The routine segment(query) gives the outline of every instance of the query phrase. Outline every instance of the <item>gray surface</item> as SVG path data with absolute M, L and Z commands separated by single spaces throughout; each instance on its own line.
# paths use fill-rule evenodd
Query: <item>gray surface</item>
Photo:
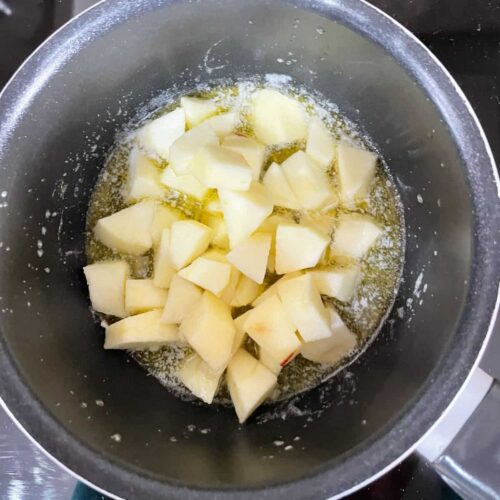
M 35 447 L 10 419 L 4 411 L 0 409 L 0 499 L 5 500 L 65 500 L 70 498 L 77 481 Z
M 500 449 L 499 426 L 500 404 L 500 385 L 497 381 L 492 387 L 481 404 L 466 423 L 459 434 L 441 457 L 435 463 L 436 469 L 463 498 L 477 500 L 496 500 L 500 498 Z
M 0 500 L 66 500 L 70 498 L 77 483 L 76 479 L 51 460 L 30 441 L 17 427 L 0 407 Z M 56 5 L 55 18 L 56 25 L 62 25 L 68 18 L 68 6 L 71 10 L 71 14 L 75 15 L 94 4 L 96 0 L 76 0 L 71 7 L 70 2 Z M 0 0 L 0 10 L 6 13 L 5 9 L 15 6 L 11 4 L 5 4 Z M 57 18 L 61 19 L 57 23 Z
M 493 333 L 491 337 L 486 351 L 480 363 L 481 368 L 493 377 L 500 381 L 500 316 L 497 318 Z M 500 422 L 500 420 L 497 413 L 497 422 Z
M 57 465 L 33 444 L 18 428 L 11 420 L 9 416 L 0 407 L 0 500 L 66 500 L 70 498 L 77 483 L 76 479 Z M 76 0 L 72 2 L 57 3 L 54 14 L 56 25 L 61 25 L 68 20 L 69 14 L 74 16 L 94 4 L 97 0 Z M 0 1 L 0 10 L 2 10 L 3 1 Z M 9 7 L 16 6 L 9 3 Z

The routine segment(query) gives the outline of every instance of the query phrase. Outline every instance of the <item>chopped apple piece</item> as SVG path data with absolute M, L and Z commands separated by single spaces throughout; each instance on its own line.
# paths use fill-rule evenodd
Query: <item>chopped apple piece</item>
M 160 324 L 161 310 L 154 310 L 137 315 L 128 317 L 106 327 L 104 349 L 117 349 L 140 350 L 153 349 L 179 341 L 178 327 L 174 325 L 164 325 Z
M 165 114 L 155 119 L 143 126 L 137 131 L 136 140 L 141 148 L 145 150 L 148 154 L 156 156 L 161 159 L 168 160 L 170 147 L 185 131 L 185 116 L 183 108 L 178 108 L 170 112 Z
M 320 118 L 315 117 L 310 121 L 306 148 L 305 153 L 314 160 L 325 170 L 330 166 L 334 159 L 336 146 L 334 138 Z
M 227 365 L 231 357 L 234 338 L 236 329 L 232 318 L 229 306 L 210 292 L 205 291 L 195 307 L 183 320 L 180 327 L 180 334 L 214 371 L 222 371 Z
M 267 267 L 268 271 L 275 274 L 276 239 L 276 231 L 279 224 L 286 223 L 290 223 L 294 222 L 294 221 L 291 215 L 284 216 L 282 215 L 272 215 L 266 219 L 259 228 L 259 232 L 263 232 L 271 234 L 272 238 Z
M 194 220 L 188 220 L 184 221 L 178 221 L 171 225 L 170 248 L 170 252 L 172 263 L 176 269 L 181 269 L 193 261 L 207 249 L 212 236 L 212 231 L 209 227 Z
M 263 183 L 269 192 L 274 205 L 283 207 L 295 210 L 301 208 L 297 198 L 292 190 L 282 169 L 278 164 L 273 162 L 266 172 L 263 178 Z
M 325 249 L 328 245 L 330 239 L 313 228 L 305 225 L 291 224 L 279 224 L 276 234 L 276 273 L 283 274 L 314 267 L 319 261 Z
M 194 127 L 202 122 L 212 115 L 216 113 L 218 109 L 216 104 L 213 101 L 206 99 L 191 97 L 181 97 L 181 106 L 185 113 L 187 126 L 190 128 Z
M 155 206 L 153 219 L 151 228 L 151 232 L 154 246 L 157 246 L 160 242 L 163 229 L 170 228 L 173 223 L 180 220 L 184 220 L 186 217 L 181 211 L 168 205 L 168 204 L 158 202 Z
M 244 329 L 244 324 L 250 312 L 248 311 L 234 319 L 235 330 L 235 335 L 233 343 L 232 355 L 233 357 L 238 349 L 242 346 L 246 338 L 246 333 Z
M 373 218 L 364 215 L 352 214 L 346 214 L 339 217 L 331 249 L 334 256 L 344 256 L 355 259 L 362 259 L 377 240 L 382 235 L 383 231 L 376 223 Z
M 194 158 L 191 167 L 191 171 L 203 185 L 210 188 L 236 190 L 237 191 L 248 191 L 252 180 L 252 171 L 241 155 L 219 146 L 210 145 L 200 149 Z
M 201 298 L 203 292 L 199 287 L 177 275 L 172 278 L 161 320 L 161 322 L 165 324 L 180 324 L 186 316 L 196 305 Z
M 212 233 L 211 245 L 212 245 L 221 249 L 229 249 L 229 240 L 225 222 L 222 214 L 216 213 L 202 213 L 201 222 L 211 228 L 213 232 Z
M 178 345 L 187 346 L 187 342 L 180 337 L 179 326 L 174 324 L 165 324 L 161 322 L 161 316 L 162 312 L 160 309 L 159 311 L 155 310 L 155 312 L 160 312 L 160 319 L 158 325 L 159 335 L 170 345 Z M 147 314 L 146 312 L 141 314 Z
M 333 215 L 325 215 L 318 213 L 314 212 L 310 212 L 301 214 L 300 221 L 300 225 L 306 225 L 315 229 L 319 232 L 323 234 L 331 240 L 335 227 L 335 219 Z
M 191 196 L 199 200 L 200 200 L 206 195 L 208 188 L 201 183 L 195 176 L 190 174 L 178 175 L 174 172 L 172 168 L 168 167 L 163 172 L 161 178 L 161 182 L 166 186 Z
M 335 310 L 329 307 L 330 327 L 332 334 L 330 337 L 318 341 L 303 343 L 301 351 L 302 356 L 311 361 L 324 364 L 334 364 L 347 355 L 357 346 L 357 340 L 356 335 L 349 330 Z
M 125 292 L 125 308 L 129 314 L 134 314 L 147 311 L 153 309 L 160 309 L 164 307 L 167 297 L 167 292 L 165 289 L 155 286 L 153 280 L 149 279 L 129 279 L 126 281 Z
M 261 225 L 258 230 L 259 232 L 268 233 L 275 237 L 277 229 L 280 224 L 293 223 L 294 221 L 293 217 L 289 214 L 285 215 L 279 215 L 275 214 L 266 218 Z
M 238 283 L 240 279 L 241 275 L 240 271 L 238 269 L 231 265 L 231 272 L 229 282 L 228 284 L 221 294 L 220 297 L 226 304 L 231 305 L 236 289 Z
M 178 372 L 178 376 L 180 380 L 194 395 L 208 404 L 211 404 L 218 389 L 222 373 L 212 370 L 208 364 L 197 354 L 193 354 L 186 359 L 183 365 Z
M 89 293 L 92 306 L 95 311 L 121 318 L 126 317 L 127 313 L 125 309 L 125 283 L 129 274 L 129 267 L 126 261 L 110 261 L 106 262 L 98 262 L 84 267 L 83 269 L 89 289 Z
M 230 304 L 236 288 L 238 282 L 241 274 L 236 268 L 229 263 L 226 257 L 226 253 L 216 248 L 212 248 L 203 254 L 203 257 L 207 259 L 211 259 L 217 262 L 225 264 L 230 266 L 230 276 L 228 284 L 220 294 L 220 297 L 225 303 Z
M 265 366 L 271 371 L 277 375 L 281 372 L 282 368 L 291 362 L 300 352 L 300 348 L 291 353 L 286 359 L 282 360 L 276 359 L 274 354 L 262 348 L 259 348 L 259 359 L 261 363 Z
M 281 363 L 288 359 L 291 354 L 301 347 L 301 342 L 295 333 L 296 328 L 282 304 L 278 296 L 274 295 L 269 298 L 250 311 L 248 317 L 243 325 L 245 331 L 256 343 L 270 354 Z
M 177 175 L 185 175 L 191 173 L 191 163 L 198 150 L 207 145 L 218 145 L 219 141 L 217 136 L 211 127 L 205 123 L 193 128 L 185 133 L 174 142 L 170 148 L 170 165 Z
M 272 235 L 265 233 L 255 233 L 234 247 L 227 255 L 227 260 L 237 268 L 245 275 L 257 283 L 262 284 L 265 276 L 271 243 Z
M 297 151 L 283 162 L 281 166 L 284 174 L 301 207 L 310 210 L 315 210 L 336 205 L 337 199 L 327 175 L 318 164 L 302 151 Z
M 139 200 L 143 198 L 151 198 L 162 199 L 164 196 L 164 189 L 160 181 L 160 177 L 161 173 L 159 169 L 152 160 L 136 148 L 132 148 L 129 157 L 129 161 L 127 185 L 125 196 L 125 201 L 129 202 Z
M 206 122 L 209 125 L 219 138 L 222 138 L 226 136 L 231 133 L 238 124 L 239 120 L 238 114 L 234 112 L 229 112 L 221 114 L 212 117 L 206 120 Z
M 244 240 L 254 232 L 271 213 L 273 209 L 273 205 L 268 196 L 266 189 L 258 183 L 253 183 L 248 191 L 239 191 L 219 190 L 219 196 L 221 203 L 227 228 L 231 248 L 233 248 L 239 243 Z
M 236 353 L 228 365 L 226 378 L 230 394 L 240 423 L 243 423 L 255 410 L 271 393 L 274 389 L 277 383 L 277 377 L 261 363 L 245 350 L 241 348 Z
M 143 201 L 98 220 L 94 228 L 94 233 L 97 239 L 107 246 L 116 251 L 134 255 L 141 255 L 151 248 L 152 242 L 151 230 L 155 207 L 155 201 L 151 200 L 143 200 Z
M 175 274 L 175 269 L 171 261 L 170 254 L 170 229 L 163 229 L 159 245 L 155 251 L 154 258 L 153 282 L 156 287 L 164 288 L 168 288 L 172 279 Z
M 283 276 L 268 288 L 252 302 L 252 306 L 256 307 L 257 306 L 266 300 L 270 297 L 274 295 L 278 296 L 278 288 L 279 284 L 290 279 L 300 276 L 303 274 L 301 271 L 298 271 L 287 274 Z
M 257 138 L 266 145 L 288 143 L 306 139 L 308 130 L 307 117 L 304 107 L 295 99 L 284 95 L 275 90 L 264 89 L 256 92 L 252 95 L 252 113 L 254 129 Z
M 252 176 L 253 180 L 257 181 L 259 180 L 265 157 L 265 146 L 254 139 L 247 137 L 236 135 L 230 135 L 223 140 L 222 145 L 223 147 L 233 151 L 242 155 L 252 170 Z
M 283 282 L 278 285 L 278 292 L 285 310 L 301 336 L 307 342 L 314 341 L 331 336 L 328 314 L 322 302 L 320 294 L 314 283 L 312 276 L 309 273 Z
M 340 185 L 340 191 L 342 202 L 349 205 L 354 203 L 356 199 L 365 198 L 369 193 L 370 187 L 375 176 L 377 161 L 377 155 L 368 151 L 357 148 L 351 147 L 345 144 L 339 144 L 337 151 L 337 163 Z
M 280 362 L 269 353 L 269 352 L 262 348 L 259 348 L 259 361 L 267 368 L 273 373 L 278 376 L 282 369 Z
M 352 299 L 355 289 L 359 281 L 361 271 L 359 266 L 353 265 L 348 267 L 332 266 L 311 271 L 310 272 L 313 277 L 316 286 L 321 294 L 333 297 L 346 303 Z
M 241 333 L 241 332 L 246 333 L 245 330 L 244 325 L 249 315 L 252 310 L 250 309 L 236 318 L 234 320 L 235 326 L 237 330 Z
M 204 207 L 203 207 L 205 211 L 211 214 L 215 214 L 222 215 L 222 207 L 219 199 L 218 196 L 213 196 L 215 197 L 210 197 L 205 203 Z
M 231 268 L 230 264 L 223 263 L 212 259 L 201 256 L 193 261 L 190 265 L 179 271 L 179 276 L 197 285 L 206 290 L 210 291 L 215 295 L 220 296 L 229 283 L 231 272 Z
M 208 258 L 224 263 L 228 263 L 228 262 L 226 258 L 226 252 L 220 249 L 216 248 L 210 248 L 210 249 L 206 251 L 203 255 L 204 257 Z
M 246 275 L 241 275 L 237 284 L 234 294 L 230 303 L 231 307 L 240 307 L 248 305 L 251 303 L 264 291 L 265 287 L 264 285 L 260 285 L 251 279 L 245 276 Z

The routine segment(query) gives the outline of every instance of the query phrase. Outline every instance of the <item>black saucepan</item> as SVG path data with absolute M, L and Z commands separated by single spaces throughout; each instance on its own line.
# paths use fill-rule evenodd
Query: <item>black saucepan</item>
M 125 498 L 197 498 L 242 496 L 268 498 L 318 498 L 346 493 L 392 465 L 408 452 L 447 408 L 475 364 L 486 339 L 496 301 L 500 270 L 497 244 L 500 229 L 498 191 L 491 152 L 471 107 L 447 72 L 416 39 L 388 17 L 360 0 L 203 0 L 107 0 L 78 17 L 49 39 L 20 69 L 0 96 L 0 364 L 0 395 L 14 417 L 41 446 L 71 470 L 103 490 Z M 401 194 L 407 223 L 407 248 L 404 278 L 393 313 L 369 350 L 354 365 L 328 383 L 294 400 L 285 419 L 264 408 L 244 426 L 238 426 L 232 410 L 191 404 L 174 397 L 123 353 L 103 351 L 101 327 L 91 313 L 82 273 L 85 213 L 91 191 L 116 134 L 133 116 L 136 110 L 166 89 L 189 89 L 202 82 L 274 73 L 291 75 L 295 82 L 324 94 L 373 138 L 389 164 Z M 277 439 L 293 448 L 276 446 Z

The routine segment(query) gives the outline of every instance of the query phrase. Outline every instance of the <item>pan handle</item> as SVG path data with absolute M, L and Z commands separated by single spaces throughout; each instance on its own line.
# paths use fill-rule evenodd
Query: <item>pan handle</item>
M 434 468 L 447 483 L 464 499 L 485 500 L 499 500 L 500 493 L 500 383 L 478 367 L 474 372 L 458 398 L 450 409 L 419 445 L 417 450 Z

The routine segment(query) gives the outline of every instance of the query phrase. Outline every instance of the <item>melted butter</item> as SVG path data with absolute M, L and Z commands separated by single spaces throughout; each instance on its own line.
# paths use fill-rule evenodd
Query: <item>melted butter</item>
M 345 366 L 360 353 L 377 331 L 381 323 L 392 306 L 398 286 L 404 258 L 404 227 L 402 205 L 386 164 L 380 160 L 369 199 L 359 204 L 354 210 L 358 213 L 369 214 L 385 227 L 384 235 L 361 263 L 362 279 L 351 302 L 344 303 L 332 298 L 324 297 L 326 303 L 332 304 L 349 327 L 358 336 L 359 350 L 332 366 L 319 365 L 298 356 L 279 374 L 276 399 L 282 400 L 316 386 Z M 95 239 L 92 230 L 97 220 L 126 207 L 122 194 L 127 180 L 128 156 L 131 146 L 131 139 L 118 143 L 110 155 L 100 175 L 93 192 L 87 213 L 86 255 L 89 263 L 101 260 L 123 258 L 129 262 L 133 277 L 144 278 L 152 275 L 152 251 L 141 257 L 117 254 Z M 168 346 L 154 351 L 130 352 L 134 359 L 168 388 L 184 398 L 193 399 L 192 395 L 178 382 L 175 373 L 192 349 Z M 189 217 L 199 220 L 204 216 L 204 205 L 214 198 L 215 192 L 211 190 L 201 202 L 183 194 L 166 188 L 164 202 L 180 209 Z M 192 93 L 196 96 L 215 99 L 220 105 L 219 112 L 224 112 L 233 107 L 238 98 L 238 86 L 228 87 L 217 87 L 209 91 Z M 368 145 L 338 113 L 332 112 L 327 121 L 331 132 L 337 138 L 351 138 L 356 144 Z M 273 162 L 281 163 L 305 144 L 293 144 L 285 147 L 268 150 L 264 170 Z M 243 135 L 254 136 L 246 109 L 242 107 L 240 111 L 243 118 L 237 132 Z M 215 400 L 221 403 L 229 402 L 227 389 L 223 383 Z M 350 211 L 343 208 L 336 208 L 326 214 L 334 222 L 342 214 Z M 156 117 L 174 108 L 178 103 L 172 102 L 153 113 L 150 118 Z M 274 209 L 278 213 L 289 213 L 297 222 L 305 215 L 284 209 Z M 299 96 L 311 112 L 315 111 L 311 96 Z M 258 347 L 250 339 L 245 347 L 256 355 Z M 336 173 L 333 165 L 329 172 L 331 182 L 336 187 Z M 269 273 L 266 277 L 266 284 L 271 284 L 280 277 Z M 247 307 L 234 311 L 235 317 L 245 311 Z M 307 214 L 313 217 L 319 214 Z

